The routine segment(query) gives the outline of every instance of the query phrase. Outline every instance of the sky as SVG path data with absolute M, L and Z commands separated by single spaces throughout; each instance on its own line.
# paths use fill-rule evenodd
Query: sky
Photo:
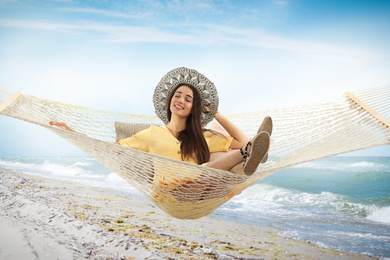
M 117 112 L 147 115 L 154 115 L 152 97 L 155 86 L 168 71 L 183 66 L 195 69 L 207 76 L 217 87 L 220 98 L 219 109 L 224 115 L 265 110 L 304 104 L 342 95 L 346 91 L 354 91 L 390 84 L 390 1 L 331 0 L 325 1 L 299 0 L 215 1 L 208 0 L 160 1 L 139 0 L 135 1 L 21 0 L 0 0 L 0 86 L 12 93 L 18 90 L 23 94 L 83 106 Z M 0 156 L 79 156 L 85 153 L 41 127 L 7 117 L 0 116 Z M 383 146 L 350 154 L 355 155 L 390 156 L 390 146 Z

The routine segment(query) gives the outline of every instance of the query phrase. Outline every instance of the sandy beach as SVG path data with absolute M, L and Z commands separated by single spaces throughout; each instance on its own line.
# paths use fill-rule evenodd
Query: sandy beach
M 288 238 L 279 235 L 279 230 L 225 221 L 207 217 L 196 220 L 179 220 L 167 215 L 149 201 L 120 195 L 109 190 L 87 186 L 76 183 L 44 178 L 4 169 L 0 169 L 0 259 L 375 259 L 369 256 L 336 251 L 320 247 L 312 243 Z

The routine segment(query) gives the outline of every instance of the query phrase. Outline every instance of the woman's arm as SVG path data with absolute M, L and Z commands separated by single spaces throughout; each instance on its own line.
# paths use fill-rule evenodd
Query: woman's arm
M 223 127 L 230 136 L 234 138 L 230 146 L 230 148 L 235 149 L 241 148 L 247 144 L 249 140 L 247 136 L 234 124 L 228 119 L 224 116 L 218 111 L 217 112 L 215 118 L 219 124 Z

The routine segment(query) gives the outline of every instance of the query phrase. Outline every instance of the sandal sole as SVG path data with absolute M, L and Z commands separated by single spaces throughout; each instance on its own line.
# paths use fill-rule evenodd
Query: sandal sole
M 252 141 L 251 151 L 250 152 L 250 156 L 247 161 L 244 167 L 244 173 L 247 175 L 251 175 L 254 173 L 261 162 L 267 154 L 269 149 L 270 143 L 270 137 L 268 133 L 266 132 L 260 132 Z
M 273 128 L 273 125 L 272 118 L 268 116 L 266 116 L 263 120 L 263 121 L 258 131 L 258 133 L 262 132 L 263 131 L 267 132 L 269 135 L 270 136 L 271 136 Z M 261 163 L 266 163 L 268 159 L 268 154 L 266 154 L 266 156 L 262 159 Z
M 263 131 L 267 132 L 270 136 L 272 135 L 273 125 L 272 118 L 268 116 L 266 116 L 263 120 L 263 121 L 257 133 L 259 133 Z

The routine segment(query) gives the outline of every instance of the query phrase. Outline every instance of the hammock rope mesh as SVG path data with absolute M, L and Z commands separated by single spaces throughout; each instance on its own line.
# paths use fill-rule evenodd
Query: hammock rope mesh
M 131 184 L 168 214 L 177 218 L 194 219 L 210 214 L 221 205 L 245 189 L 275 172 L 302 163 L 348 152 L 390 144 L 390 85 L 354 93 L 349 92 L 339 97 L 329 100 L 301 106 L 251 113 L 231 115 L 227 117 L 249 136 L 254 136 L 264 117 L 268 115 L 272 116 L 274 127 L 268 160 L 265 164 L 261 164 L 255 173 L 249 177 L 184 162 L 125 147 L 115 144 L 116 136 L 115 122 L 151 124 L 162 125 L 160 118 L 153 116 L 144 116 L 109 112 L 61 103 L 15 93 L 0 105 L 0 114 L 40 125 L 59 135 L 92 156 Z M 65 122 L 78 133 L 67 131 L 48 124 L 49 121 Z

